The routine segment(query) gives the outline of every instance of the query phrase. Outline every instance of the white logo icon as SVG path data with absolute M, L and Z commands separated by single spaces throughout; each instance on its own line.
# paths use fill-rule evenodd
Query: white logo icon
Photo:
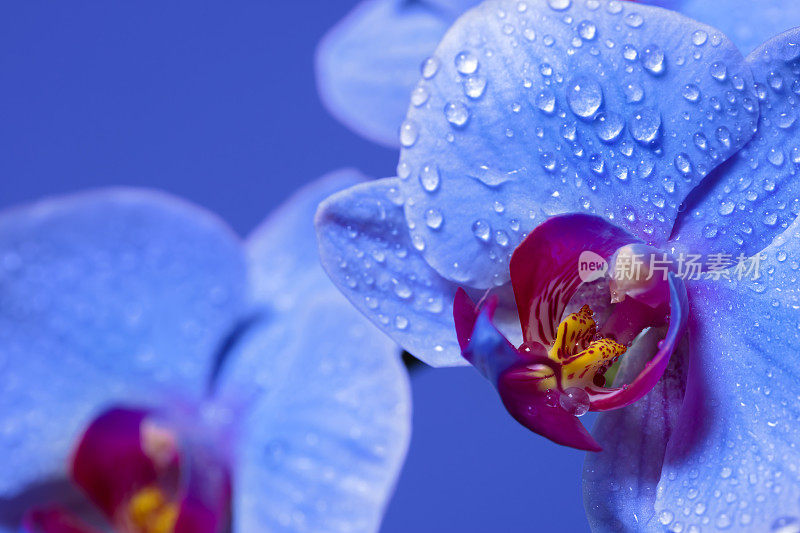
M 578 270 L 580 278 L 584 283 L 590 283 L 604 277 L 609 270 L 609 266 L 606 260 L 599 255 L 591 251 L 583 251 L 578 260 Z

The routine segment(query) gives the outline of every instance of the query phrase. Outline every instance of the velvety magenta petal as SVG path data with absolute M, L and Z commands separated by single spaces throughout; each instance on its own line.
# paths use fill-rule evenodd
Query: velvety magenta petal
M 670 291 L 670 308 L 669 325 L 664 339 L 659 343 L 657 351 L 650 362 L 646 364 L 637 377 L 627 386 L 606 392 L 598 393 L 594 392 L 590 393 L 592 411 L 601 411 L 621 408 L 635 402 L 647 394 L 661 378 L 667 368 L 671 356 L 684 336 L 690 311 L 686 289 L 683 281 L 670 273 L 669 279 Z
M 88 497 L 109 519 L 113 519 L 119 507 L 136 492 L 156 482 L 158 478 L 158 471 L 151 458 L 147 456 L 142 447 L 141 425 L 148 413 L 143 411 L 122 409 L 112 409 L 99 417 L 89 426 L 77 448 L 72 463 L 72 478 Z
M 20 528 L 20 533 L 99 533 L 96 529 L 90 527 L 64 509 L 58 508 L 49 508 L 45 509 L 35 509 L 26 513 Z
M 483 307 L 475 320 L 474 328 L 464 355 L 486 379 L 495 385 L 508 412 L 521 424 L 532 431 L 559 444 L 585 450 L 596 451 L 601 449 L 581 423 L 577 417 L 569 414 L 556 403 L 552 401 L 553 396 L 536 388 L 535 383 L 514 372 L 514 368 L 523 368 L 532 364 L 539 364 L 547 366 L 556 371 L 557 367 L 544 353 L 532 354 L 518 352 L 493 325 L 491 319 L 494 304 L 490 301 Z M 458 306 L 468 309 L 471 304 L 464 293 Z
M 532 391 L 530 384 L 516 380 L 506 380 L 501 378 L 498 388 L 499 393 L 508 412 L 521 424 L 532 431 L 549 439 L 558 444 L 588 451 L 601 451 L 602 447 L 597 443 L 578 418 L 568 413 L 558 405 L 552 406 L 545 394 Z
M 582 281 L 579 274 L 579 260 L 584 251 L 591 251 L 600 259 L 607 259 L 620 247 L 639 241 L 630 234 L 599 217 L 581 214 L 554 217 L 537 227 L 515 250 L 510 263 L 511 277 L 524 336 L 527 341 L 537 342 L 549 347 L 555 339 L 556 330 L 567 304 L 576 292 Z

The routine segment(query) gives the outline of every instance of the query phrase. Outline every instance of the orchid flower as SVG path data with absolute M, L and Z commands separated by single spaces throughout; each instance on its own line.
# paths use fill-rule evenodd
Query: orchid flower
M 800 525 L 800 453 L 797 448 L 800 397 L 795 360 L 800 348 L 800 294 L 797 289 L 800 231 L 798 96 L 800 84 L 800 29 L 777 35 L 745 58 L 721 31 L 669 10 L 616 0 L 489 0 L 464 15 L 451 27 L 428 63 L 419 85 L 426 97 L 412 104 L 400 130 L 401 154 L 397 177 L 361 184 L 324 201 L 316 218 L 325 269 L 351 302 L 406 349 L 434 367 L 472 363 L 495 387 L 510 414 L 529 429 L 562 444 L 591 451 L 584 472 L 585 506 L 596 531 L 781 530 Z M 593 436 L 578 421 L 587 410 L 602 411 Z M 618 275 L 626 265 L 636 267 L 630 276 Z M 728 270 L 710 258 L 732 262 Z
M 417 85 L 420 75 L 440 40 L 458 16 L 478 4 L 480 0 L 364 0 L 325 36 L 318 47 L 316 65 L 319 93 L 330 112 L 354 131 L 374 142 L 394 147 L 399 145 L 397 131 L 405 116 L 411 96 L 413 102 L 427 98 L 423 85 Z M 800 24 L 800 4 L 794 0 L 637 0 L 644 4 L 656 5 L 678 11 L 694 19 L 719 28 L 744 52 L 748 53 L 770 37 Z
M 360 316 L 331 285 L 318 263 L 312 220 L 317 203 L 326 196 L 360 180 L 350 171 L 332 175 L 302 190 L 255 231 L 243 245 L 223 222 L 201 209 L 161 193 L 126 189 L 107 190 L 48 200 L 0 214 L 0 350 L 4 376 L 0 428 L 3 474 L 0 480 L 0 531 L 32 533 L 85 533 L 110 530 L 127 533 L 178 533 L 280 531 L 375 531 L 406 450 L 409 434 L 409 394 L 407 378 L 393 343 Z

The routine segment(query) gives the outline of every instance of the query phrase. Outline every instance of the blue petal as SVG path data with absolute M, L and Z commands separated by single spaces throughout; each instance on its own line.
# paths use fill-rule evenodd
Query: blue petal
M 696 251 L 705 251 L 753 254 L 761 250 L 789 226 L 800 212 L 800 181 L 796 178 L 800 167 L 800 107 L 797 94 L 800 90 L 800 28 L 778 36 L 766 43 L 747 58 L 756 80 L 761 112 L 757 133 L 746 147 L 719 169 L 693 193 L 683 217 L 679 218 L 675 240 Z
M 601 414 L 591 433 L 603 448 L 603 452 L 587 454 L 583 477 L 584 503 L 592 530 L 598 532 L 636 531 L 645 526 L 654 514 L 654 503 L 668 438 L 676 424 L 683 398 L 688 350 L 688 344 L 685 340 L 673 354 L 664 376 L 644 398 L 626 408 Z M 662 331 L 652 330 L 641 338 L 625 353 L 615 383 L 628 383 L 634 379 L 658 349 L 657 344 L 663 335 Z
M 249 253 L 259 299 L 264 311 L 261 322 L 240 341 L 220 375 L 218 398 L 229 405 L 247 404 L 249 409 L 235 457 L 234 530 L 238 532 L 268 531 L 376 531 L 406 452 L 410 431 L 410 395 L 408 379 L 395 344 L 365 319 L 334 287 L 319 264 L 312 219 L 318 203 L 329 194 L 360 179 L 354 172 L 341 172 L 324 179 L 301 191 L 249 238 Z M 283 285 L 279 293 L 267 279 L 271 271 Z
M 640 0 L 647 4 L 658 5 L 678 11 L 697 20 L 714 26 L 725 32 L 744 53 L 748 53 L 773 36 L 800 25 L 800 4 L 793 0 Z
M 741 281 L 703 281 L 690 285 L 693 319 L 690 328 L 691 353 L 688 363 L 686 391 L 676 424 L 671 428 L 661 469 L 652 478 L 643 470 L 644 479 L 635 480 L 624 466 L 619 477 L 611 464 L 604 465 L 609 474 L 604 492 L 615 489 L 639 499 L 644 495 L 634 489 L 639 484 L 652 488 L 656 480 L 655 495 L 647 493 L 651 513 L 640 515 L 646 530 L 715 528 L 747 531 L 778 530 L 781 524 L 796 524 L 800 513 L 800 475 L 797 470 L 800 409 L 797 401 L 798 381 L 797 355 L 800 351 L 800 295 L 797 270 L 789 258 L 800 254 L 800 225 L 795 224 L 762 253 L 761 279 L 753 281 L 750 274 Z M 637 443 L 648 436 L 631 431 L 620 434 L 619 450 L 629 450 L 637 462 L 660 461 L 654 447 L 650 456 Z M 630 510 L 647 502 L 640 501 L 618 509 L 616 519 L 629 524 Z M 649 418 L 663 418 L 665 410 L 657 403 L 650 406 Z M 637 418 L 648 420 L 648 413 L 633 411 L 626 425 L 634 426 Z M 659 421 L 645 426 L 658 429 Z M 602 498 L 602 492 L 592 499 L 595 503 Z
M 129 190 L 112 190 L 46 201 L 0 214 L 0 338 L 3 385 L 0 397 L 0 449 L 4 474 L 0 479 L 0 497 L 11 497 L 26 486 L 66 474 L 68 454 L 90 419 L 111 404 L 128 403 L 150 405 L 167 397 L 202 396 L 209 379 L 219 343 L 243 310 L 246 273 L 240 243 L 225 225 L 204 211 L 159 193 Z
M 669 11 L 630 2 L 553 0 L 520 3 L 516 0 L 488 0 L 459 19 L 436 50 L 439 72 L 421 85 L 432 94 L 424 106 L 412 107 L 401 129 L 402 153 L 399 170 L 412 237 L 425 245 L 425 259 L 445 277 L 482 288 L 508 281 L 508 258 L 525 233 L 552 215 L 579 210 L 604 215 L 642 238 L 659 243 L 668 239 L 680 202 L 707 173 L 746 143 L 754 132 L 758 109 L 749 71 L 737 49 L 720 32 Z M 708 35 L 706 44 L 693 45 L 694 33 Z M 700 138 L 706 138 L 707 151 L 695 147 Z
M 316 219 L 323 265 L 335 283 L 355 306 L 405 349 L 431 366 L 460 366 L 468 363 L 463 359 L 456 339 L 452 305 L 457 285 L 443 278 L 424 261 L 418 244 L 410 238 L 403 211 L 398 178 L 391 178 L 364 183 L 332 197 L 321 205 Z M 520 327 L 511 290 L 506 290 L 499 294 L 503 307 L 497 315 L 499 326 L 517 333 L 510 337 L 518 341 Z
M 421 63 L 430 55 L 460 10 L 475 4 L 477 0 L 449 0 L 442 6 L 423 1 L 393 0 L 367 0 L 359 5 L 343 20 L 325 36 L 318 49 L 316 63 L 319 93 L 327 108 L 341 121 L 358 133 L 373 141 L 390 146 L 398 146 L 398 130 L 408 108 L 410 96 L 419 76 Z M 418 93 L 414 98 L 419 99 L 423 96 Z

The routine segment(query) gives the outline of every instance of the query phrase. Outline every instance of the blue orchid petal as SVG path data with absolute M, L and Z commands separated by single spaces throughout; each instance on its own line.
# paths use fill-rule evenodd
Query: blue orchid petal
M 630 410 L 618 438 L 618 450 L 628 450 L 627 462 L 660 462 L 655 446 L 648 449 L 639 445 L 644 439 L 658 440 L 659 420 L 668 411 L 671 424 L 664 425 L 668 439 L 660 472 L 642 471 L 639 480 L 628 466 L 615 468 L 610 460 L 598 467 L 608 472 L 604 488 L 599 476 L 592 476 L 596 491 L 586 509 L 604 526 L 599 530 L 613 530 L 613 518 L 629 524 L 635 507 L 650 509 L 648 514 L 640 514 L 641 530 L 652 531 L 717 528 L 746 531 L 779 530 L 782 525 L 796 524 L 800 515 L 800 475 L 796 469 L 800 457 L 796 448 L 800 410 L 797 401 L 797 382 L 800 377 L 795 360 L 800 348 L 800 295 L 796 265 L 787 258 L 800 254 L 800 224 L 796 223 L 760 255 L 762 263 L 761 279 L 728 280 L 695 282 L 690 285 L 693 319 L 690 325 L 690 353 L 685 391 L 676 424 L 672 422 L 677 399 Z M 609 507 L 602 503 L 603 496 L 615 490 L 641 501 L 621 505 L 621 496 Z M 655 429 L 652 435 L 623 431 L 640 420 L 650 420 L 646 427 Z M 642 484 L 648 491 L 636 490 Z
M 476 0 L 449 0 L 443 5 L 413 0 L 367 0 L 359 5 L 342 21 L 325 36 L 317 51 L 316 65 L 319 94 L 328 109 L 341 121 L 368 139 L 389 146 L 397 146 L 399 127 L 403 120 L 423 61 L 431 55 L 440 40 L 461 10 L 475 4 Z M 424 94 L 420 92 L 414 94 L 415 101 L 423 100 Z
M 225 225 L 206 212 L 159 193 L 130 190 L 110 190 L 42 202 L 0 214 L 0 338 L 3 384 L 0 400 L 0 449 L 4 474 L 0 479 L 0 498 L 13 498 L 37 483 L 66 475 L 69 453 L 90 420 L 112 404 L 150 405 L 169 396 L 200 397 L 206 389 L 220 341 L 243 311 L 246 273 L 241 244 Z
M 727 34 L 744 53 L 748 53 L 773 36 L 800 25 L 800 4 L 793 0 L 639 0 L 644 3 L 673 9 L 702 22 L 715 26 Z
M 706 174 L 745 144 L 753 135 L 759 110 L 749 70 L 733 44 L 716 30 L 666 10 L 631 2 L 555 0 L 488 0 L 459 19 L 434 53 L 439 72 L 421 83 L 431 96 L 423 106 L 411 108 L 401 129 L 402 155 L 398 171 L 412 238 L 425 245 L 425 259 L 444 276 L 480 289 L 508 282 L 508 258 L 525 234 L 550 215 L 578 211 L 601 214 L 646 240 L 660 243 L 668 239 L 680 202 Z M 706 34 L 707 42 L 696 46 L 694 34 Z M 705 138 L 706 150 L 696 147 Z
M 761 113 L 757 133 L 747 146 L 728 162 L 719 168 L 690 197 L 685 214 L 679 219 L 674 240 L 694 250 L 701 251 L 754 254 L 761 250 L 789 226 L 800 212 L 800 181 L 796 178 L 800 167 L 800 103 L 796 97 L 800 87 L 800 29 L 795 29 L 778 36 L 766 43 L 747 58 L 755 78 Z M 800 14 L 800 4 L 796 5 Z
M 301 191 L 249 238 L 248 249 L 258 300 L 263 310 L 260 322 L 244 335 L 229 357 L 218 381 L 217 399 L 224 405 L 248 408 L 237 448 L 234 478 L 234 531 L 376 531 L 408 447 L 410 428 L 410 394 L 407 374 L 400 359 L 398 347 L 364 318 L 332 284 L 319 264 L 313 219 L 318 203 L 328 195 L 361 179 L 357 173 L 346 171 L 326 177 Z M 279 282 L 268 280 L 271 271 Z
M 462 366 L 466 364 L 457 342 L 452 307 L 457 285 L 443 278 L 427 264 L 420 252 L 419 244 L 413 241 L 408 231 L 399 194 L 399 179 L 391 178 L 364 183 L 332 197 L 321 205 L 316 219 L 323 265 L 334 282 L 355 306 L 406 350 L 431 366 Z M 498 291 L 501 305 L 496 318 L 499 327 L 515 341 L 522 341 L 513 294 L 508 286 Z
M 591 433 L 603 448 L 603 452 L 587 454 L 583 477 L 584 503 L 592 530 L 596 532 L 617 532 L 645 530 L 646 523 L 654 517 L 654 503 L 668 438 L 677 422 L 682 401 L 688 354 L 688 343 L 684 340 L 673 354 L 664 376 L 644 398 L 622 410 L 605 412 L 599 418 Z M 663 336 L 663 331 L 650 330 L 627 350 L 614 383 L 628 383 L 635 378 L 658 349 L 657 344 Z

